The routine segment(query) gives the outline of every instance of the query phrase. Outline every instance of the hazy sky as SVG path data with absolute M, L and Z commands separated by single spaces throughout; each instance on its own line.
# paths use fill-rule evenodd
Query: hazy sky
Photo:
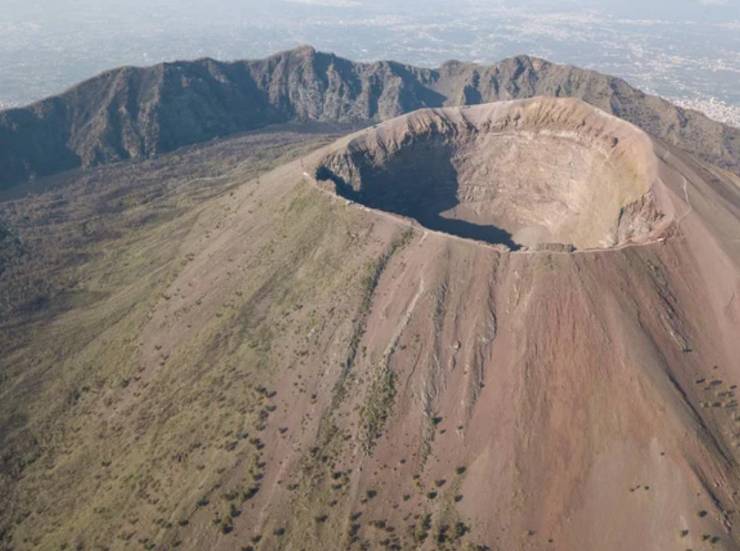
M 188 20 L 190 24 L 197 25 L 248 23 L 261 18 L 277 16 L 293 20 L 308 16 L 335 14 L 343 10 L 349 13 L 423 14 L 433 16 L 436 12 L 458 11 L 462 9 L 485 9 L 501 7 L 540 9 L 548 11 L 570 11 L 580 7 L 625 17 L 640 18 L 725 20 L 740 19 L 740 0 L 454 0 L 208 0 L 0 0 L 0 24 L 8 22 L 37 24 L 74 33 L 76 26 L 93 20 L 113 25 L 135 22 L 145 27 L 168 20 L 181 23 Z
M 673 64 L 690 75 L 693 70 L 717 73 L 718 97 L 732 98 L 732 80 L 740 60 L 740 0 L 206 0 L 0 0 L 0 107 L 38 99 L 106 69 L 126 64 L 145 65 L 167 60 L 211 57 L 226 60 L 260 57 L 304 42 L 358 60 L 391 59 L 430 66 L 451 58 L 488 62 L 519 53 L 537 54 L 555 61 L 584 65 L 629 78 L 643 86 L 660 88 L 667 82 L 662 73 Z M 672 73 L 664 89 L 671 90 L 685 77 Z

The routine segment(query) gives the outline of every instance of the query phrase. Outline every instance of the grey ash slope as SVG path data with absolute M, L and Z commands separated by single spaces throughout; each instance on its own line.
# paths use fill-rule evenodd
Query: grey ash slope
M 223 63 L 210 59 L 162 64 L 144 68 L 123 67 L 100 75 L 56 96 L 23 108 L 0 112 L 0 189 L 32 178 L 78 167 L 87 167 L 133 158 L 147 158 L 191 144 L 276 123 L 311 120 L 333 122 L 372 123 L 421 108 L 483 103 L 542 95 L 579 98 L 640 127 L 647 132 L 719 166 L 740 173 L 740 131 L 711 120 L 697 112 L 681 109 L 659 98 L 642 93 L 620 79 L 527 56 L 513 57 L 488 67 L 451 61 L 436 69 L 423 69 L 394 62 L 356 63 L 306 46 L 258 60 Z

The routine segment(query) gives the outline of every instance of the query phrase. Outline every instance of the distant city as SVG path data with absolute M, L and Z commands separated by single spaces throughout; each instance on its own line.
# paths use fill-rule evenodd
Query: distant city
M 727 104 L 727 103 L 712 97 L 705 99 L 694 99 L 670 97 L 666 97 L 667 100 L 681 107 L 702 112 L 710 118 L 723 123 L 740 128 L 740 106 Z
M 130 0 L 125 7 L 87 1 L 89 18 L 67 22 L 64 13 L 52 13 L 16 0 L 5 0 L 11 7 L 0 18 L 0 75 L 0 109 L 20 105 L 57 93 L 104 70 L 125 64 L 146 65 L 168 60 L 208 57 L 225 60 L 260 57 L 304 43 L 362 62 L 388 58 L 432 68 L 449 59 L 490 63 L 521 53 L 539 56 L 554 62 L 567 63 L 618 76 L 649 93 L 660 95 L 679 105 L 704 112 L 712 118 L 740 128 L 740 10 L 729 0 L 678 0 L 664 4 L 673 17 L 652 17 L 649 8 L 632 1 L 599 3 L 587 0 L 553 1 L 494 2 L 484 7 L 467 2 L 411 1 L 399 6 L 387 1 L 331 0 L 254 1 L 215 0 L 209 13 L 198 13 L 174 0 Z

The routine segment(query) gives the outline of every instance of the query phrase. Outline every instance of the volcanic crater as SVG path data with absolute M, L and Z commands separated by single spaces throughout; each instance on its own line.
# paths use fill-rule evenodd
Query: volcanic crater
M 666 226 L 669 218 L 660 209 L 657 162 L 651 139 L 636 127 L 572 98 L 537 98 L 466 107 L 424 109 L 383 123 L 340 140 L 315 168 L 316 180 L 332 182 L 337 194 L 368 207 L 415 219 L 429 229 L 516 249 L 545 247 L 557 244 L 569 249 L 603 249 L 654 240 Z

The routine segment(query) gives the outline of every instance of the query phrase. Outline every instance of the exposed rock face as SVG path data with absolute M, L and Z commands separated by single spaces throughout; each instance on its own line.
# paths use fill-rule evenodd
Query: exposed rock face
M 421 110 L 348 137 L 316 167 L 317 178 L 333 180 L 338 193 L 366 205 L 417 219 L 423 225 L 436 230 L 514 247 L 552 243 L 582 248 L 603 248 L 652 239 L 667 225 L 655 202 L 658 163 L 650 138 L 637 128 L 576 99 L 536 98 L 461 108 Z
M 0 187 L 6 187 L 33 177 L 130 158 L 146 158 L 187 145 L 280 122 L 305 120 L 366 123 L 381 121 L 419 108 L 482 103 L 541 95 L 576 97 L 637 125 L 649 133 L 735 172 L 740 172 L 740 131 L 710 120 L 699 113 L 683 110 L 661 99 L 644 94 L 619 79 L 526 56 L 508 59 L 489 67 L 450 61 L 438 69 L 421 69 L 392 62 L 356 63 L 304 47 L 259 60 L 222 63 L 210 59 L 162 64 L 145 68 L 127 67 L 110 71 L 83 83 L 62 94 L 23 108 L 0 112 Z

